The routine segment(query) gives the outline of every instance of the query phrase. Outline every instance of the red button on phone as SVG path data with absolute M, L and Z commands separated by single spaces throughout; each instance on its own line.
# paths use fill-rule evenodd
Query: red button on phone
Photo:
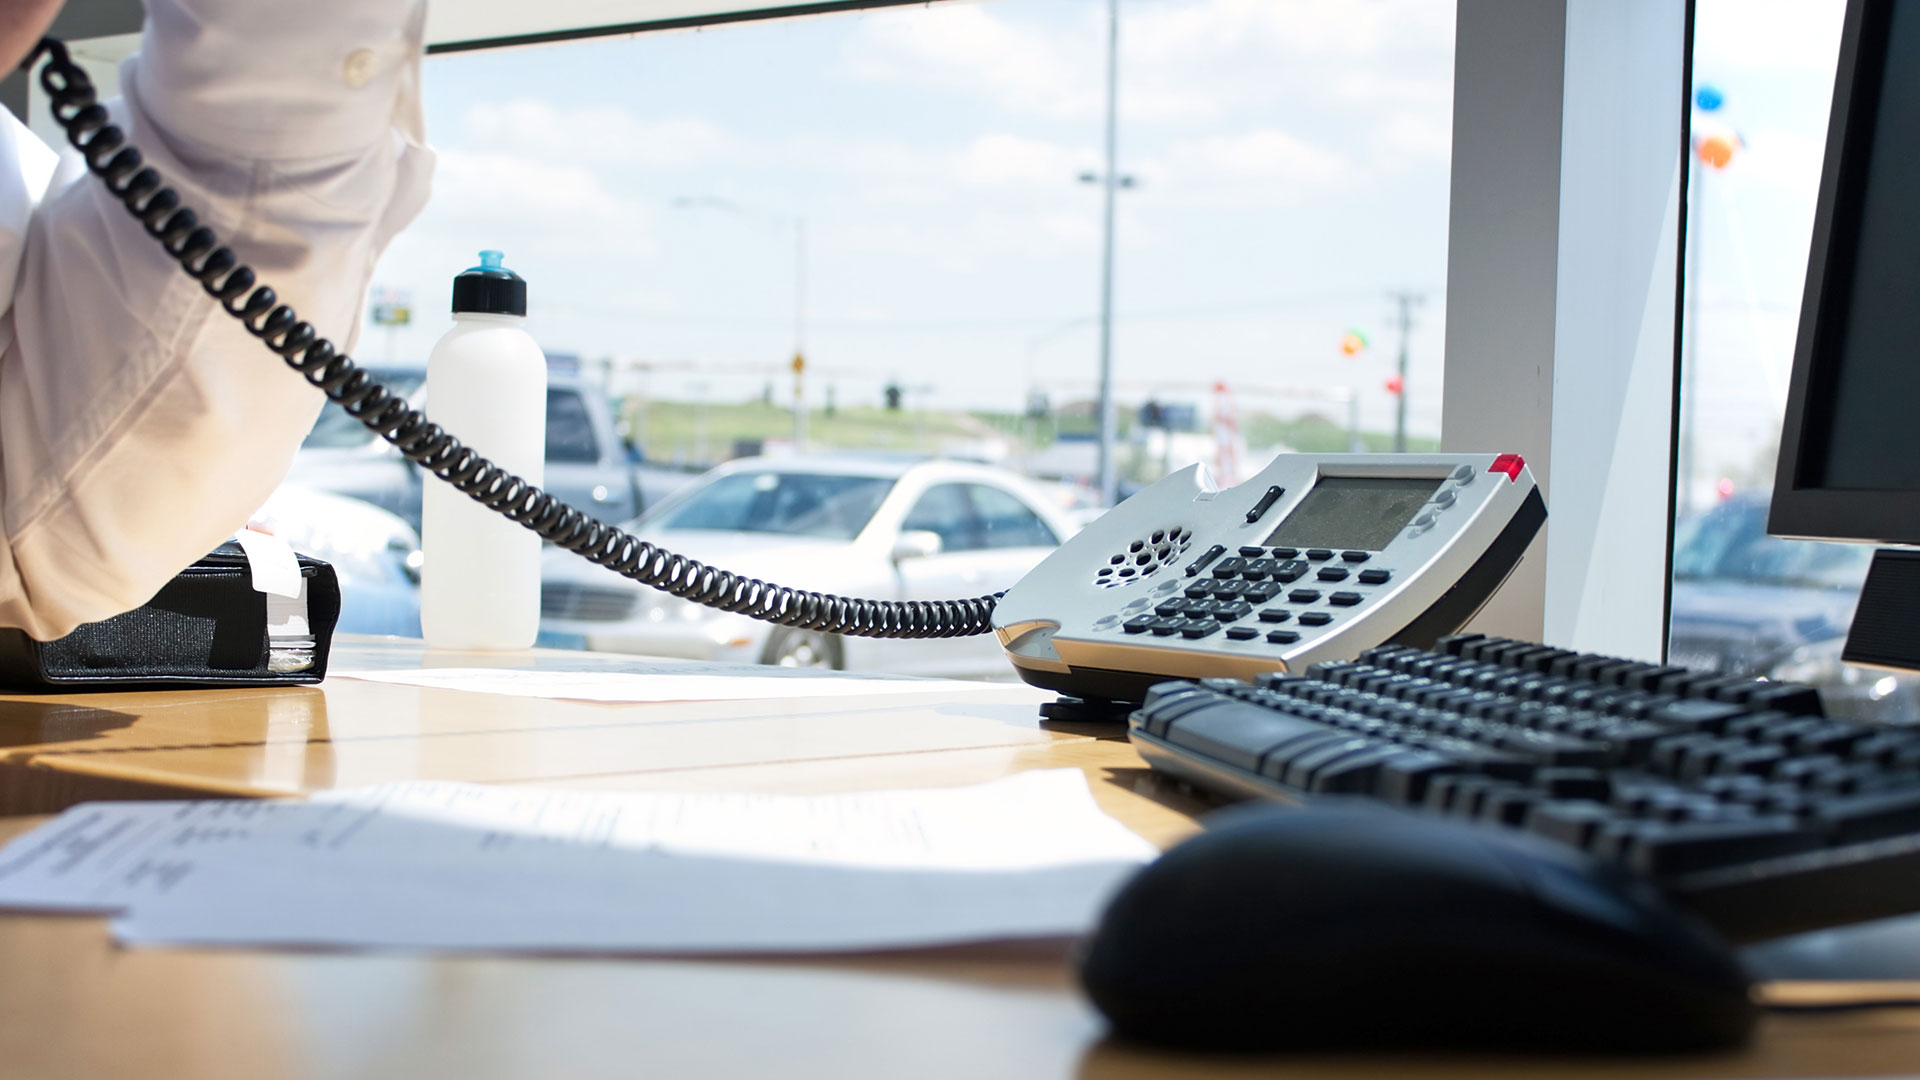
M 1510 481 L 1517 481 L 1519 475 L 1525 465 L 1524 459 L 1519 454 L 1503 454 L 1498 456 L 1489 468 L 1490 472 L 1507 474 Z

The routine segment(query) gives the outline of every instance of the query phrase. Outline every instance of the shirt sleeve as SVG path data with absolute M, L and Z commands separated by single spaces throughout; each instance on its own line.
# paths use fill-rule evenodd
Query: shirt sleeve
M 10 305 L 0 322 L 0 622 L 46 640 L 145 602 L 178 571 L 231 535 L 277 486 L 325 399 L 226 313 L 163 250 L 68 150 L 25 228 Z M 423 0 L 150 0 L 140 50 L 122 69 L 123 100 L 109 106 L 150 165 L 259 277 L 342 350 L 353 346 L 372 269 L 389 239 L 419 211 L 433 171 L 420 117 L 419 71 L 424 17 Z

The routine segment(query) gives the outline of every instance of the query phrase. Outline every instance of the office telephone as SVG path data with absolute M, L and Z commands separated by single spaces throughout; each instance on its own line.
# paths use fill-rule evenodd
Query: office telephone
M 1195 466 L 1161 480 L 1077 535 L 1008 593 L 953 600 L 898 602 L 845 597 L 773 584 L 703 564 L 603 524 L 487 460 L 373 379 L 289 307 L 225 246 L 131 146 L 61 42 L 43 37 L 23 66 L 46 62 L 39 75 L 56 119 L 88 167 L 220 306 L 329 398 L 427 472 L 553 543 L 633 581 L 700 604 L 784 626 L 855 636 L 932 639 L 998 632 L 1018 673 L 1030 682 L 1084 698 L 1138 700 L 1147 686 L 1168 676 L 1247 675 L 1360 651 L 1385 641 L 1425 642 L 1459 627 L 1505 578 L 1546 514 L 1537 489 L 1519 457 L 1482 455 L 1282 457 L 1244 485 L 1217 492 Z

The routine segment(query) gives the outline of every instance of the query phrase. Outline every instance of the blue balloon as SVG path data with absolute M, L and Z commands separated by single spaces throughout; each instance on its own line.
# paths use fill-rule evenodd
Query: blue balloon
M 1724 96 L 1716 87 L 1703 84 L 1697 87 L 1694 97 L 1695 104 L 1702 112 L 1715 112 L 1724 104 Z

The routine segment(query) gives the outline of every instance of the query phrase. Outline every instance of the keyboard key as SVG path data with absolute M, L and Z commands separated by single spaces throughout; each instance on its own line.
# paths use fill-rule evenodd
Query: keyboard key
M 1227 551 L 1224 545 L 1215 544 L 1210 547 L 1200 556 L 1185 568 L 1185 575 L 1190 577 L 1198 575 L 1207 565 Z
M 1600 826 L 1617 820 L 1615 812 L 1606 805 L 1590 800 L 1545 801 L 1535 805 L 1527 816 L 1526 827 L 1532 833 L 1578 849 L 1588 848 Z
M 1297 632 L 1286 630 L 1274 630 L 1267 633 L 1266 640 L 1271 643 L 1280 644 L 1291 644 L 1297 642 L 1300 636 Z
M 1212 566 L 1211 572 L 1215 578 L 1230 578 L 1238 576 L 1246 566 L 1246 560 L 1237 556 L 1230 556 L 1220 560 Z
M 1370 557 L 1370 553 L 1365 551 L 1355 550 L 1348 550 L 1341 552 L 1342 560 L 1352 563 L 1358 563 L 1367 561 Z
M 1315 575 L 1319 581 L 1334 582 L 1346 580 L 1349 576 L 1350 572 L 1346 567 L 1334 565 L 1321 567 Z
M 1920 787 L 1902 790 L 1877 792 L 1830 800 L 1816 804 L 1816 819 L 1832 831 L 1841 843 L 1855 843 L 1920 831 Z
M 1266 555 L 1266 549 L 1256 546 L 1242 546 L 1237 549 L 1240 556 L 1251 558 L 1258 558 Z
M 1350 591 L 1335 591 L 1328 596 L 1328 603 L 1334 606 L 1353 606 L 1359 604 L 1363 598 L 1361 594 Z
M 1158 617 L 1149 625 L 1149 629 L 1154 636 L 1169 636 L 1178 632 L 1186 622 L 1184 618 L 1175 616 Z
M 1390 580 L 1391 574 L 1390 570 L 1379 568 L 1370 568 L 1359 571 L 1358 580 L 1363 584 L 1383 584 Z
M 1251 583 L 1247 585 L 1241 595 L 1250 602 L 1257 603 L 1264 603 L 1269 601 L 1279 594 L 1281 588 L 1279 583 L 1269 581 Z
M 1329 613 L 1324 611 L 1310 611 L 1301 613 L 1298 618 L 1299 624 L 1305 626 L 1321 626 L 1330 623 L 1334 617 Z
M 1269 623 L 1279 623 L 1287 621 L 1291 616 L 1291 612 L 1286 609 L 1270 609 L 1262 609 L 1258 614 L 1259 621 Z
M 1260 633 L 1258 629 L 1250 626 L 1235 626 L 1227 629 L 1226 636 L 1233 640 L 1250 640 L 1258 637 Z
M 1242 577 L 1248 582 L 1257 582 L 1273 575 L 1278 570 L 1280 563 L 1276 560 L 1264 557 L 1250 560 L 1242 571 Z
M 1201 639 L 1219 631 L 1221 627 L 1219 622 L 1210 619 L 1189 619 L 1186 625 L 1181 628 L 1182 638 L 1191 639 Z
M 1123 630 L 1129 634 L 1137 634 L 1145 632 L 1154 620 L 1153 616 L 1142 615 L 1130 619 L 1122 624 Z
M 1789 817 L 1770 817 L 1741 821 L 1700 821 L 1640 828 L 1627 843 L 1624 862 L 1638 873 L 1665 877 L 1813 850 L 1821 845 L 1819 833 L 1802 826 Z
M 1321 594 L 1317 589 L 1304 588 L 1292 589 L 1288 594 L 1288 601 L 1298 604 L 1311 603 L 1320 600 Z
M 1251 604 L 1236 600 L 1222 600 L 1215 603 L 1213 611 L 1214 617 L 1223 622 L 1233 621 L 1246 616 L 1254 610 Z
M 1211 596 L 1215 587 L 1214 582 L 1203 580 L 1203 581 L 1185 586 L 1184 595 L 1189 598 L 1199 599 Z
M 1273 571 L 1273 576 L 1275 580 L 1283 584 L 1290 583 L 1300 578 L 1310 569 L 1310 565 L 1304 561 L 1290 559 L 1279 564 Z
M 1180 718 L 1167 728 L 1165 739 L 1173 745 L 1189 749 L 1250 772 L 1258 772 L 1262 756 L 1293 741 L 1339 734 L 1326 726 L 1251 705 L 1220 698 L 1216 707 L 1196 711 Z
M 1156 615 L 1164 617 L 1187 614 L 1189 601 L 1178 598 L 1173 598 L 1161 602 L 1155 606 L 1154 611 Z

